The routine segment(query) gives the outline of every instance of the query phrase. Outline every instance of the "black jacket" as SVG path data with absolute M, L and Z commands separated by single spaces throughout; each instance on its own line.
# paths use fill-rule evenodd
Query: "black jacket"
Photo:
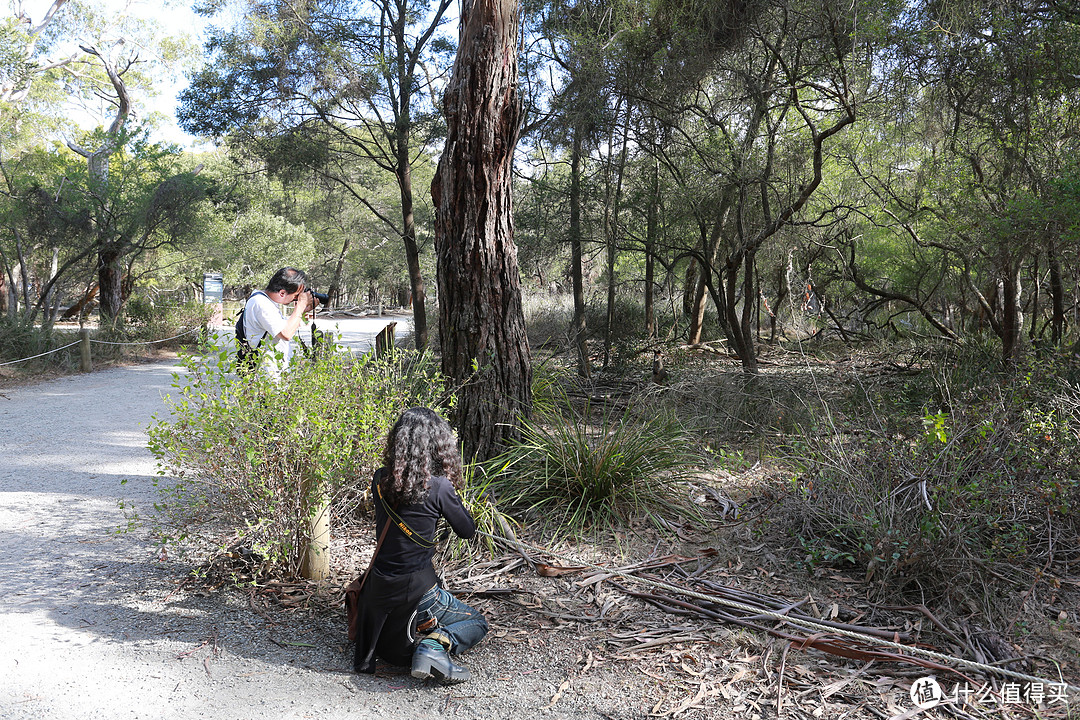
M 396 511 L 399 518 L 422 540 L 418 542 L 411 539 L 392 520 L 376 556 L 372 570 L 364 585 L 360 599 L 354 665 L 357 672 L 374 673 L 376 656 L 395 665 L 409 665 L 416 639 L 414 631 L 416 607 L 421 597 L 439 581 L 432 560 L 436 527 L 440 517 L 445 517 L 456 534 L 464 538 L 471 538 L 475 533 L 475 522 L 463 505 L 447 478 L 439 476 L 431 479 L 427 498 L 421 503 L 405 506 Z M 380 501 L 376 485 L 384 474 L 381 468 L 372 479 L 372 494 L 375 499 L 376 535 L 380 533 L 387 522 L 388 514 Z

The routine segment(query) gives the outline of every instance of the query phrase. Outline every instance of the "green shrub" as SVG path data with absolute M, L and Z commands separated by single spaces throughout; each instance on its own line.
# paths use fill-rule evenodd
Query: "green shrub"
M 588 422 L 589 408 L 578 414 L 564 406 L 550 408 L 522 426 L 522 439 L 490 463 L 491 489 L 501 504 L 553 524 L 557 532 L 571 532 L 624 524 L 643 515 L 663 527 L 665 519 L 697 514 L 679 481 L 690 478 L 698 460 L 682 428 L 668 416 L 660 415 L 643 420 L 628 410 L 620 413 L 607 409 L 594 427 Z
M 126 322 L 113 330 L 119 337 L 128 342 L 153 342 L 160 347 L 177 347 L 183 344 L 189 345 L 196 341 L 192 332 L 206 327 L 212 318 L 213 306 L 193 301 L 178 305 L 152 305 L 148 301 L 138 298 L 133 298 L 125 304 L 125 316 Z
M 1063 557 L 1053 549 L 1080 545 L 1080 521 L 1076 512 L 1080 497 L 1080 388 L 1021 375 L 1007 385 L 950 393 L 950 411 L 927 410 L 919 434 L 867 428 L 860 432 L 806 438 L 805 472 L 792 495 L 790 520 L 803 546 L 807 563 L 857 566 L 870 578 L 901 586 L 914 582 L 923 591 L 950 594 L 970 586 L 973 578 L 987 578 L 985 568 L 996 567 L 995 574 L 1007 578 L 1016 566 L 1042 567 Z
M 444 383 L 431 357 L 400 352 L 379 360 L 332 351 L 315 362 L 299 362 L 277 384 L 259 374 L 243 381 L 234 375 L 232 346 L 215 353 L 184 355 L 185 373 L 177 373 L 170 418 L 157 420 L 149 431 L 149 446 L 159 464 L 162 495 L 155 517 L 162 540 L 181 540 L 191 533 L 212 531 L 227 544 L 241 543 L 263 559 L 265 570 L 290 576 L 298 572 L 308 544 L 308 519 L 317 509 L 330 502 L 333 522 L 344 523 L 364 497 L 380 457 L 386 432 L 405 408 L 418 405 L 439 407 Z

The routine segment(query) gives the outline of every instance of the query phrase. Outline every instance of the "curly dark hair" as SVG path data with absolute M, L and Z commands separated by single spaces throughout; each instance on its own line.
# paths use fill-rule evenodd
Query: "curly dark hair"
M 459 492 L 463 489 L 461 458 L 453 432 L 447 421 L 428 408 L 416 407 L 404 411 L 389 433 L 383 458 L 384 473 L 380 486 L 386 501 L 396 507 L 423 502 L 427 495 L 431 477 L 441 475 L 447 477 Z

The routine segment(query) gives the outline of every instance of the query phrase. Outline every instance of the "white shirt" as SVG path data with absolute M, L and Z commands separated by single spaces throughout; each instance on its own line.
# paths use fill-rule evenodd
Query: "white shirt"
M 244 328 L 246 340 L 250 347 L 255 348 L 263 341 L 260 365 L 273 379 L 280 378 L 282 371 L 290 363 L 292 346 L 291 341 L 277 337 L 278 333 L 286 326 L 286 320 L 282 314 L 280 305 L 274 302 L 263 291 L 256 291 L 249 298 L 245 306 L 244 317 Z

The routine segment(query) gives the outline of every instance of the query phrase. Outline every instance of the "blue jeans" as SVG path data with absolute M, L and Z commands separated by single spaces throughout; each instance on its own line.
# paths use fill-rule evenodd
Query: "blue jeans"
M 442 588 L 436 585 L 426 592 L 418 602 L 416 620 L 420 622 L 434 617 L 437 627 L 428 632 L 440 632 L 448 637 L 451 642 L 450 653 L 459 654 L 474 646 L 484 637 L 488 630 L 488 623 L 481 613 L 458 599 Z

